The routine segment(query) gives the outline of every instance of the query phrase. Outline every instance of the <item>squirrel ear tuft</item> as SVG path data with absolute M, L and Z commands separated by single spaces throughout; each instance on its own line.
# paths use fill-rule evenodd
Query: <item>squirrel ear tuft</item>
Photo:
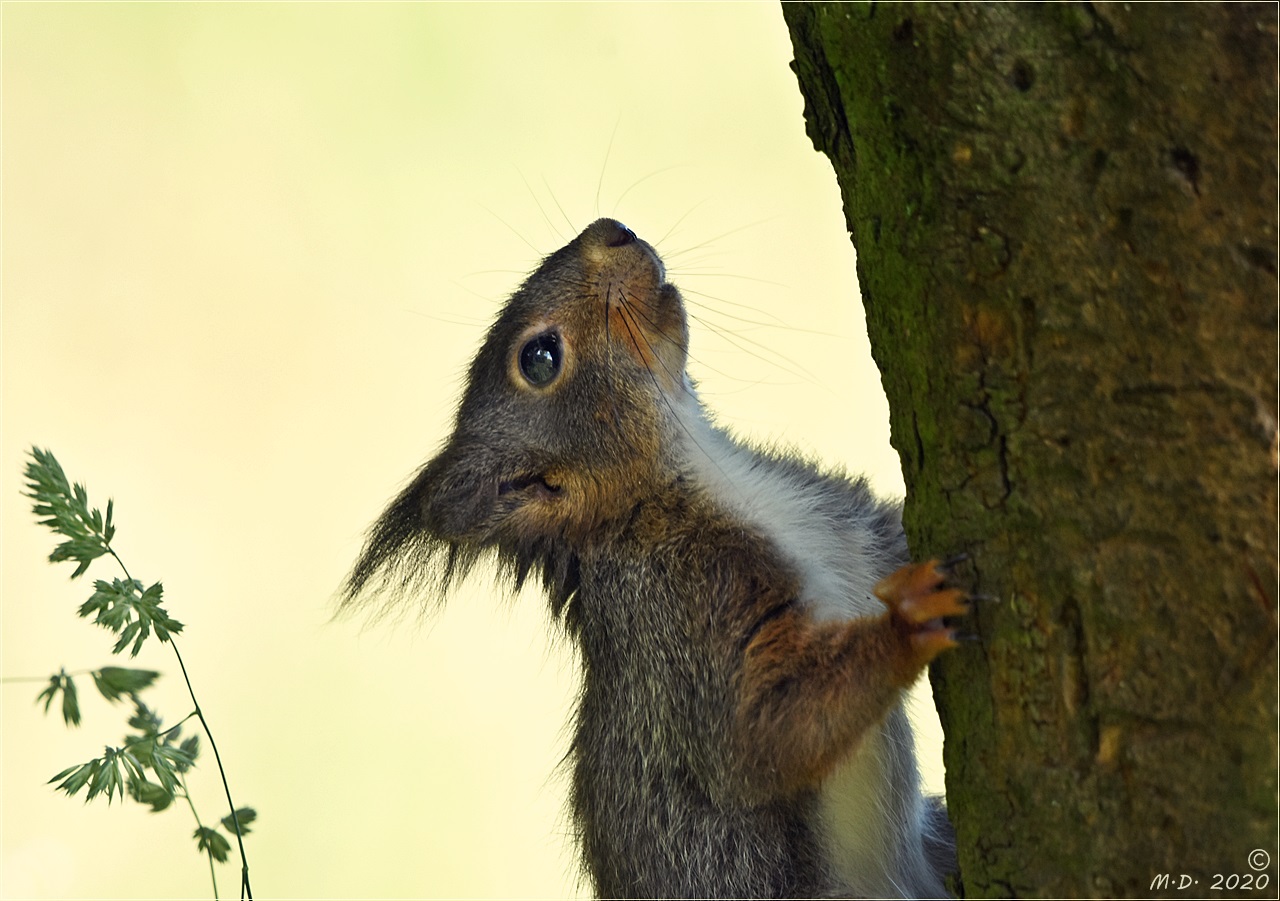
M 430 461 L 379 517 L 370 529 L 366 542 L 339 595 L 338 612 L 339 616 L 371 602 L 376 594 L 383 614 L 408 594 L 425 594 L 438 601 L 452 582 L 464 576 L 480 556 L 481 548 L 474 538 L 475 531 L 493 511 L 495 476 L 483 466 L 484 454 L 473 448 L 461 449 L 454 441 Z
M 498 465 L 485 447 L 459 442 L 455 437 L 422 471 L 409 490 L 416 492 L 421 527 L 440 540 L 448 542 L 478 542 L 480 533 L 493 514 L 497 497 Z
M 386 509 L 371 527 L 363 549 L 341 590 L 339 613 L 345 613 L 369 600 L 366 589 L 389 590 L 387 594 L 398 595 L 421 579 L 421 567 L 435 554 L 425 532 L 420 498 L 425 469 Z M 391 598 L 384 598 L 384 608 L 390 605 Z

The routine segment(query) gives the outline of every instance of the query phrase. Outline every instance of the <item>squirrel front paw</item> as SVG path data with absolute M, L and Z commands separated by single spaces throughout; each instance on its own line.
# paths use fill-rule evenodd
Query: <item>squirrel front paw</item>
M 923 563 L 905 565 L 876 584 L 872 591 L 889 609 L 891 622 L 904 637 L 908 653 L 908 669 L 911 678 L 945 649 L 957 646 L 955 630 L 944 622 L 944 617 L 961 616 L 970 610 L 966 591 L 946 586 L 947 574 L 945 566 L 936 559 Z

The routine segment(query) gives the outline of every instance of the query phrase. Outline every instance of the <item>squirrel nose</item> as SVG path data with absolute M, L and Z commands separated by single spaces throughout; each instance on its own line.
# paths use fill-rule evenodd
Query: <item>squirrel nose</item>
M 616 220 L 609 218 L 601 218 L 592 223 L 585 231 L 583 237 L 590 242 L 612 248 L 624 246 L 637 241 L 637 236 L 627 226 Z

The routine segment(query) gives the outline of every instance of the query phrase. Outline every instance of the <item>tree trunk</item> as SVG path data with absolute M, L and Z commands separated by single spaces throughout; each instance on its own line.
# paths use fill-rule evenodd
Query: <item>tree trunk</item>
M 1276 7 L 1272 5 L 785 4 L 810 137 L 834 164 L 858 258 L 858 276 L 907 486 L 906 529 L 916 557 L 969 553 L 967 577 L 998 601 L 980 605 L 970 624 L 980 640 L 940 659 L 933 675 L 946 741 L 948 803 L 958 834 L 962 887 L 968 896 L 1220 896 L 1277 896 L 1277 454 Z

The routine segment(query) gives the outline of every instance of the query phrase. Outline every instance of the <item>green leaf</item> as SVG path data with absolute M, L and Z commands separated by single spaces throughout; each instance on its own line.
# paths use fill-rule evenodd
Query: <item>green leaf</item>
M 25 495 L 34 500 L 33 509 L 41 524 L 67 539 L 56 547 L 49 557 L 50 561 L 75 560 L 78 565 L 71 578 L 77 578 L 85 572 L 92 561 L 110 551 L 108 530 L 114 535 L 114 529 L 109 529 L 111 504 L 105 520 L 98 509 L 89 509 L 87 491 L 82 484 L 71 485 L 60 465 L 51 452 L 33 447 L 25 471 L 27 481 Z
M 113 703 L 125 696 L 132 697 L 141 691 L 151 686 L 160 674 L 155 671 L 108 666 L 92 672 L 95 685 L 102 696 Z
M 119 752 L 118 759 L 123 767 L 130 796 L 135 795 L 139 786 L 146 781 L 144 765 L 128 745 Z
M 166 743 L 158 739 L 159 718 L 141 704 L 135 702 L 139 710 L 131 722 L 144 729 L 144 734 L 126 737 L 124 747 L 106 747 L 102 756 L 87 763 L 65 769 L 49 781 L 59 783 L 56 788 L 72 795 L 87 787 L 86 802 L 101 794 L 106 794 L 109 804 L 118 794 L 122 799 L 126 794 L 141 803 L 149 804 L 154 812 L 167 808 L 177 795 L 180 784 L 174 772 L 177 767 L 188 767 L 192 758 L 179 745 Z M 154 771 L 157 781 L 147 779 L 147 769 Z
M 175 772 L 184 772 L 194 765 L 194 758 L 190 756 L 183 750 L 182 746 L 165 743 L 157 743 L 153 749 L 151 759 L 152 768 L 158 771 L 164 766 Z
M 136 656 L 154 625 L 158 636 L 163 641 L 169 640 L 171 633 L 181 632 L 183 625 L 170 617 L 159 604 L 163 594 L 162 584 L 158 582 L 144 589 L 140 581 L 132 579 L 116 579 L 111 582 L 99 579 L 95 584 L 95 592 L 79 609 L 79 615 L 83 617 L 94 615 L 94 622 L 114 632 L 120 636 L 113 648 L 113 653 L 119 653 L 132 642 L 131 656 Z
M 62 780 L 56 789 L 66 791 L 69 796 L 76 794 L 91 779 L 100 762 L 96 759 L 87 763 L 71 767 L 64 770 L 49 780 L 49 784 Z
M 63 668 L 59 673 L 50 677 L 50 683 L 37 697 L 37 703 L 44 700 L 44 712 L 47 713 L 56 695 L 61 691 L 62 697 L 61 712 L 65 723 L 70 726 L 79 726 L 81 719 L 77 691 L 72 677 Z
M 236 808 L 235 817 L 229 815 L 222 818 L 221 823 L 224 829 L 232 835 L 236 835 L 236 819 L 239 823 L 241 836 L 246 835 L 251 831 L 248 827 L 256 818 L 256 810 L 249 807 Z
M 116 579 L 110 582 L 103 580 L 96 580 L 94 593 L 77 611 L 82 618 L 96 613 L 94 622 L 116 632 L 120 631 L 130 620 L 141 586 L 136 580 L 126 580 Z
M 81 721 L 81 714 L 79 709 L 77 691 L 73 679 L 67 676 L 63 684 L 63 696 L 61 708 L 62 715 L 65 723 L 72 726 L 78 726 Z
M 211 827 L 199 826 L 192 835 L 197 839 L 198 851 L 210 853 L 216 861 L 223 862 L 227 860 L 230 849 L 230 844 L 224 836 Z
M 151 767 L 161 787 L 168 792 L 176 794 L 180 782 L 171 762 L 163 756 L 156 754 L 156 750 L 153 746 L 148 757 Z
M 199 737 L 196 735 L 192 735 L 181 743 L 179 747 L 188 758 L 193 761 L 198 757 L 199 751 Z M 188 767 L 179 768 L 179 772 L 186 772 Z
M 135 712 L 127 722 L 130 728 L 137 730 L 148 736 L 155 736 L 161 731 L 162 719 L 136 696 L 133 700 Z
M 92 763 L 96 766 L 88 781 L 87 802 L 100 794 L 105 793 L 109 803 L 113 802 L 116 796 L 124 797 L 128 777 L 122 773 L 122 750 L 117 748 L 107 747 L 102 757 Z
M 147 632 L 143 631 L 142 622 L 134 621 L 124 627 L 120 638 L 112 648 L 112 653 L 118 654 L 136 637 L 133 649 L 129 656 L 136 656 L 143 642 L 147 636 Z
M 175 797 L 175 793 L 167 791 L 161 786 L 149 781 L 144 780 L 131 787 L 131 795 L 140 803 L 150 805 L 153 812 L 159 812 L 169 807 Z
M 50 684 L 37 696 L 36 703 L 39 704 L 43 699 L 44 703 L 44 712 L 47 713 L 54 698 L 61 689 L 61 674 L 56 674 L 50 677 Z
M 106 541 L 109 542 L 114 536 L 115 528 L 112 523 L 113 507 L 113 499 L 109 499 L 108 502 L 103 534 Z

